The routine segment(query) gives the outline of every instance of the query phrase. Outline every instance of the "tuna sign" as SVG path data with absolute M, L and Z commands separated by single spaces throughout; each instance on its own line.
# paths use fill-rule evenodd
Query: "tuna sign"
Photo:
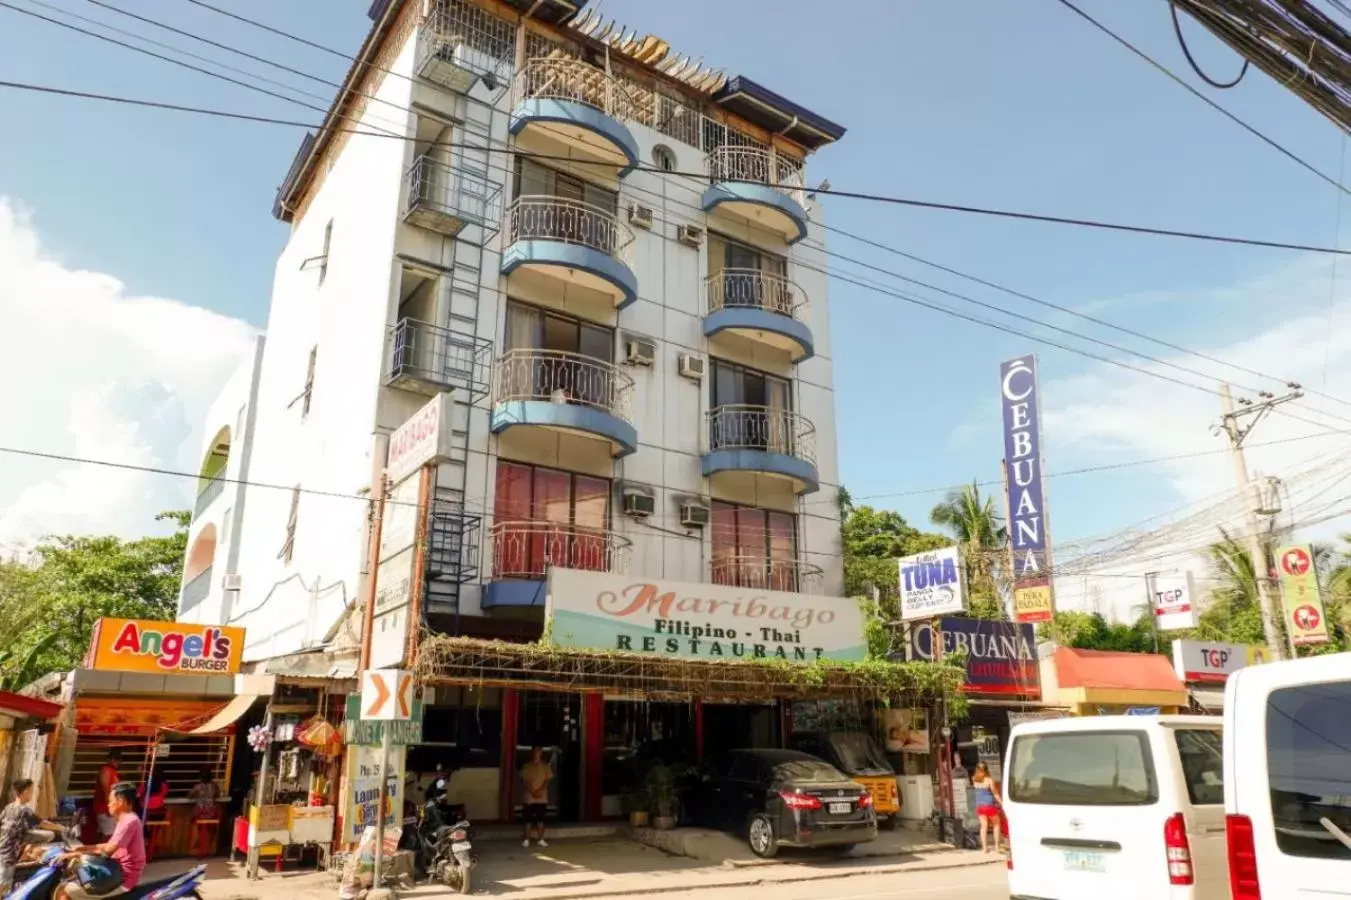
M 901 619 L 907 621 L 961 613 L 965 608 L 960 556 L 958 547 L 949 547 L 905 557 L 899 560 Z
M 1048 621 L 1053 615 L 1053 599 L 1050 581 L 1050 547 L 1043 480 L 1038 392 L 1035 356 L 1027 355 L 1001 364 L 1001 396 L 1007 489 L 1008 529 L 1013 568 L 1015 617 L 1018 622 Z

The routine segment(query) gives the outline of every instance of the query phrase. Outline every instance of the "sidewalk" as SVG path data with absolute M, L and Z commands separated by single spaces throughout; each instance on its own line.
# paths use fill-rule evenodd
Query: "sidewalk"
M 571 900 L 790 883 L 872 874 L 899 873 L 992 864 L 1003 860 L 975 851 L 944 849 L 914 849 L 882 856 L 864 855 L 862 847 L 846 858 L 834 858 L 817 854 L 784 852 L 776 861 L 746 860 L 737 855 L 721 864 L 675 856 L 625 838 L 561 840 L 545 849 L 524 849 L 515 843 L 492 841 L 480 844 L 481 863 L 473 875 L 476 896 L 510 895 L 515 900 Z M 215 860 L 208 867 L 208 879 L 201 891 L 205 900 L 336 900 L 337 881 L 324 873 L 263 873 L 261 880 L 250 883 L 224 860 Z M 425 898 L 453 896 L 447 888 L 437 885 L 423 885 L 400 894 Z M 184 864 L 155 863 L 145 877 L 161 877 L 186 868 Z

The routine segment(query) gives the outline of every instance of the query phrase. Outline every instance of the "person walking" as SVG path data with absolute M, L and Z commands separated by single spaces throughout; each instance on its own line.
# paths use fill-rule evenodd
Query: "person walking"
M 980 824 L 980 843 L 983 852 L 989 852 L 988 835 L 993 831 L 994 852 L 1001 853 L 1001 811 L 998 785 L 992 777 L 986 763 L 979 762 L 972 777 L 972 783 L 975 794 L 976 811 Z
M 112 749 L 108 752 L 106 760 L 97 772 L 92 808 L 99 837 L 105 840 L 111 837 L 117 825 L 116 817 L 110 814 L 109 799 L 113 788 L 119 781 L 119 772 L 121 753 L 119 749 Z
M 525 830 L 522 846 L 528 848 L 533 835 L 539 847 L 547 848 L 548 844 L 545 838 L 545 819 L 548 801 L 548 785 L 553 776 L 550 766 L 542 760 L 542 747 L 534 746 L 531 751 L 530 760 L 522 767 L 520 776 L 524 792 L 524 808 Z
M 0 895 L 8 894 L 13 885 L 16 866 L 22 855 L 23 845 L 27 843 L 50 842 L 61 832 L 60 826 L 40 819 L 30 806 L 35 792 L 34 783 L 31 779 L 21 778 L 12 782 L 13 801 L 0 812 Z

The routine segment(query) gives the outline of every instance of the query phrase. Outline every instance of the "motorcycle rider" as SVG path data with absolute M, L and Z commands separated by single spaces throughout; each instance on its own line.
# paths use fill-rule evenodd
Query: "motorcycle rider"
M 61 830 L 59 825 L 40 819 L 30 806 L 35 792 L 34 783 L 30 778 L 15 779 L 12 786 L 14 800 L 0 812 L 0 895 L 7 894 L 12 888 L 16 865 L 21 857 L 23 845 L 27 843 L 51 842 Z
M 123 877 L 121 886 L 98 896 L 109 897 L 124 893 L 136 887 L 146 864 L 143 822 L 136 813 L 137 791 L 133 784 L 122 782 L 114 785 L 108 797 L 109 814 L 116 820 L 111 838 L 105 843 L 85 846 L 74 852 L 61 855 L 63 861 L 75 860 L 85 855 L 98 855 L 109 856 L 121 866 Z M 56 888 L 53 900 L 93 900 L 93 896 L 74 880 L 68 880 Z

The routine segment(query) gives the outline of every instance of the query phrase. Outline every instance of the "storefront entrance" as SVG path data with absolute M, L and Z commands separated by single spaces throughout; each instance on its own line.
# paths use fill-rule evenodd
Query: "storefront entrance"
M 604 702 L 604 752 L 601 782 L 601 814 L 604 819 L 624 816 L 626 803 L 642 788 L 649 772 L 657 764 L 681 769 L 697 760 L 696 704 L 692 701 L 684 702 L 649 703 L 640 699 L 607 697 Z
M 528 760 L 534 745 L 542 748 L 545 762 L 551 767 L 554 776 L 549 786 L 549 819 L 561 822 L 580 822 L 583 818 L 582 699 L 580 695 L 542 692 L 521 692 L 518 697 L 514 764 L 506 776 L 512 779 L 513 817 L 519 820 L 523 812 L 522 790 L 518 773 Z

